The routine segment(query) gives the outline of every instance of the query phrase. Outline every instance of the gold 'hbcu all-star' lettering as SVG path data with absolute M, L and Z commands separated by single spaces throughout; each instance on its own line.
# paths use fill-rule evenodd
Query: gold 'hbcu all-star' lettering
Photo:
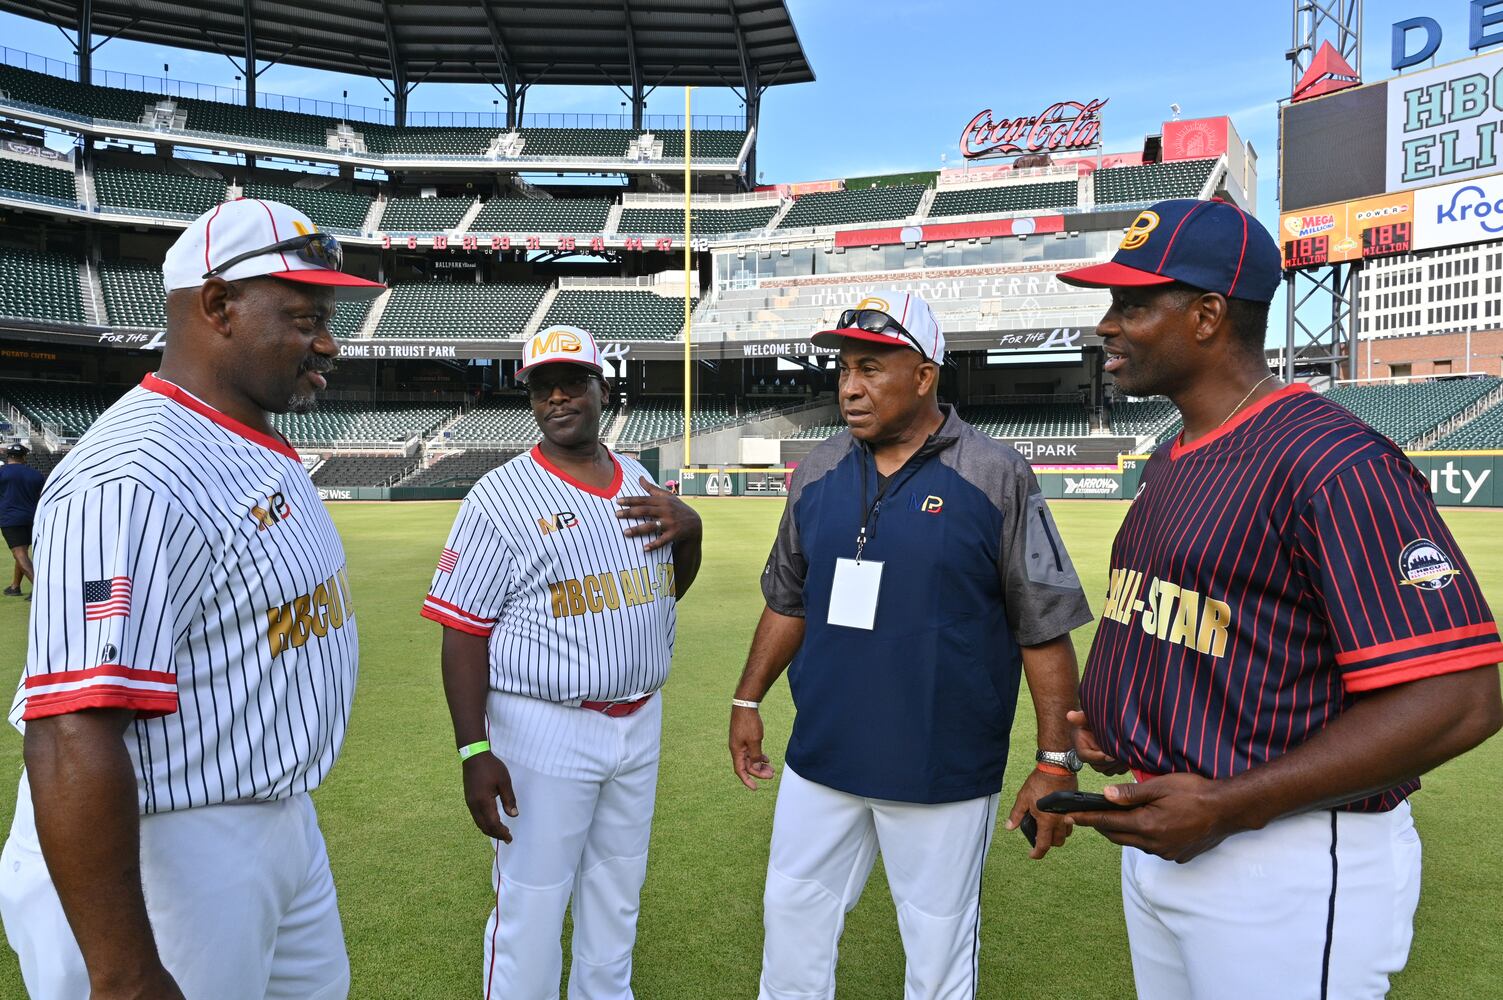
M 1219 658 L 1225 655 L 1228 631 L 1231 624 L 1231 610 L 1227 603 L 1185 587 L 1154 577 L 1144 586 L 1144 573 L 1123 568 L 1112 568 L 1107 597 L 1101 616 L 1122 624 L 1130 624 L 1136 616 L 1143 631 L 1157 639 L 1184 646 L 1197 652 Z
M 342 569 L 308 593 L 267 611 L 268 627 L 267 637 L 272 658 L 278 657 L 287 650 L 300 648 L 312 637 L 322 638 L 331 631 L 340 629 L 354 614 L 346 572 Z
M 675 594 L 673 563 L 658 564 L 653 574 L 653 567 L 643 566 L 614 573 L 609 571 L 548 583 L 552 614 L 554 618 L 595 614 L 643 605 Z

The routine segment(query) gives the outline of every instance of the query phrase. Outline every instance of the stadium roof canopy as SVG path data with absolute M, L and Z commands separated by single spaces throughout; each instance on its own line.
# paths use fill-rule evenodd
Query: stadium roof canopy
M 249 48 L 258 60 L 392 80 L 401 92 L 423 82 L 491 84 L 504 91 L 523 91 L 532 84 L 616 85 L 632 96 L 662 85 L 724 86 L 759 91 L 771 85 L 813 81 L 814 75 L 783 0 L 0 0 L 0 9 L 81 33 L 80 66 L 88 68 L 87 49 L 113 37 L 222 54 L 243 61 Z

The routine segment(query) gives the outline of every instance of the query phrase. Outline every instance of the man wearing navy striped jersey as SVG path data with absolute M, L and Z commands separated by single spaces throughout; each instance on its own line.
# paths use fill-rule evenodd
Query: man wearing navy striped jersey
M 676 604 L 698 575 L 701 521 L 686 504 L 653 484 L 642 465 L 603 446 L 599 420 L 609 389 L 594 338 L 583 329 L 556 325 L 528 340 L 517 378 L 524 380 L 543 439 L 536 447 L 483 477 L 460 507 L 421 614 L 441 624 L 443 680 L 460 756 L 464 796 L 477 827 L 493 839 L 495 904 L 484 932 L 482 990 L 487 1000 L 539 1000 L 558 996 L 562 967 L 561 931 L 565 909 L 572 905 L 573 931 L 569 995 L 577 1000 L 629 1000 L 633 947 L 655 795 L 662 713 L 660 690 L 667 678 L 676 628 Z
M 310 408 L 337 351 L 328 328 L 337 294 L 368 295 L 382 286 L 339 272 L 342 252 L 304 216 L 278 203 L 242 200 L 218 206 L 189 225 L 163 264 L 168 333 L 161 368 L 104 413 L 48 479 L 34 529 L 36 584 L 29 654 L 11 720 L 24 725 L 25 764 L 12 831 L 0 860 L 0 912 L 30 995 L 51 1000 L 208 997 L 343 998 L 349 991 L 349 970 L 328 860 L 309 795 L 332 767 L 344 738 L 357 670 L 356 626 L 341 542 L 296 452 L 274 428 L 268 414 Z
M 1182 414 L 1184 431 L 1153 454 L 1112 550 L 1109 584 L 1074 719 L 1079 756 L 1108 773 L 1135 772 L 1139 783 L 1110 786 L 1106 795 L 1129 810 L 1075 815 L 1121 846 L 1124 905 L 1139 996 L 1236 1000 L 1381 997 L 1407 959 L 1419 889 L 1420 848 L 1407 800 L 1422 773 L 1482 742 L 1503 724 L 1497 664 L 1503 656 L 1496 625 L 1465 558 L 1436 510 L 1425 481 L 1396 445 L 1304 385 L 1283 385 L 1267 369 L 1263 348 L 1269 303 L 1280 278 L 1280 250 L 1256 220 L 1225 202 L 1162 202 L 1137 216 L 1113 261 L 1060 275 L 1068 283 L 1110 289 L 1112 304 L 1099 324 L 1108 370 L 1127 395 L 1168 395 Z
M 1021 675 L 1026 671 L 1037 718 L 1039 750 L 1010 810 L 1007 827 L 1019 826 L 1043 794 L 1077 787 L 1067 712 L 1076 705 L 1076 660 L 1069 633 L 1093 617 L 1031 469 L 1017 451 L 981 433 L 936 399 L 944 336 L 927 302 L 905 292 L 868 296 L 813 342 L 839 348 L 839 403 L 849 430 L 821 444 L 800 465 L 761 582 L 766 603 L 731 708 L 729 747 L 736 776 L 750 789 L 774 774 L 763 741 L 759 702 L 786 667 L 797 713 L 779 785 L 765 889 L 761 1000 L 831 997 L 844 914 L 857 902 L 879 850 L 885 861 L 906 959 L 903 995 L 908 1000 L 952 1000 L 976 995 L 982 873 L 996 819 Z M 1031 857 L 1041 858 L 1071 832 L 1062 817 L 1039 812 Z

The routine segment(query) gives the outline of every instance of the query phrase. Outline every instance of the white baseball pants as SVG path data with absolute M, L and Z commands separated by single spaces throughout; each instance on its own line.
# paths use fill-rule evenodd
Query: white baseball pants
M 834 997 L 837 950 L 846 914 L 856 905 L 880 849 L 894 902 L 906 957 L 905 1000 L 971 1000 L 976 991 L 981 874 L 996 820 L 998 795 L 933 806 L 863 798 L 808 781 L 784 765 L 777 799 L 764 901 L 764 950 L 760 1000 L 803 1000 Z
M 1421 847 L 1407 802 L 1385 814 L 1321 811 L 1281 819 L 1263 829 L 1236 834 L 1208 852 L 1180 866 L 1130 847 L 1122 851 L 1122 880 L 1124 907 L 1139 1000 L 1369 1000 L 1386 996 L 1390 977 L 1407 963 L 1420 887 Z
M 663 699 L 658 694 L 633 715 L 616 718 L 582 708 L 492 691 L 487 707 L 492 749 L 508 766 L 520 815 L 502 818 L 513 834 L 512 844 L 496 843 L 492 879 L 497 901 L 485 928 L 482 996 L 489 1000 L 550 1000 L 559 996 L 562 967 L 562 923 L 572 898 L 573 931 L 568 993 L 571 1000 L 631 1000 L 632 953 L 646 867 L 658 769 Z
M 326 849 L 308 794 L 267 803 L 225 804 L 141 817 L 141 873 L 149 917 L 162 961 L 187 997 L 235 1000 L 333 1000 L 349 996 L 350 972 Z M 29 785 L 23 774 L 12 831 L 0 855 L 0 913 L 10 945 L 18 955 L 25 987 L 35 1000 L 88 1000 L 88 975 L 38 846 Z

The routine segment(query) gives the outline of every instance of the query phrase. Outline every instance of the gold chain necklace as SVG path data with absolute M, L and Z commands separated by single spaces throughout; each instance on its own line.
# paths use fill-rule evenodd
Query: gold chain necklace
M 1270 372 L 1265 378 L 1256 383 L 1243 398 L 1223 420 L 1218 426 L 1218 429 L 1226 424 L 1232 417 L 1236 415 L 1258 389 L 1264 384 L 1275 377 L 1275 373 Z

